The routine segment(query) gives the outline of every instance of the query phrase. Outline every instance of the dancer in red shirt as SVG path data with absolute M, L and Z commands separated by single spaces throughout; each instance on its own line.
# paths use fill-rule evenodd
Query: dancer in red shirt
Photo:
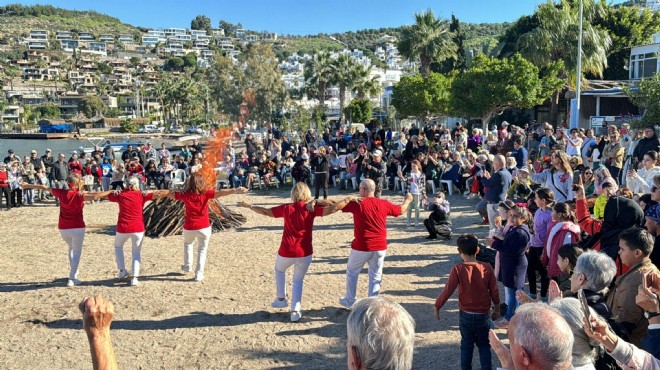
M 21 183 L 21 186 L 26 189 L 34 189 L 47 191 L 54 195 L 59 201 L 60 208 L 58 228 L 62 237 L 69 247 L 69 251 L 68 255 L 70 264 L 70 271 L 67 286 L 72 286 L 79 285 L 80 281 L 77 278 L 79 265 L 85 233 L 85 225 L 83 217 L 83 208 L 86 201 L 93 201 L 108 195 L 110 191 L 106 192 L 86 193 L 81 191 L 83 186 L 81 178 L 79 174 L 71 174 L 67 179 L 68 189 L 57 189 L 42 185 Z
M 123 191 L 116 191 L 108 195 L 108 200 L 119 204 L 119 211 L 114 246 L 117 265 L 119 272 L 118 279 L 122 280 L 128 277 L 129 273 L 126 269 L 123 247 L 126 241 L 130 239 L 132 244 L 132 277 L 130 285 L 135 286 L 139 285 L 138 278 L 140 274 L 141 254 L 141 249 L 144 238 L 145 229 L 143 215 L 143 207 L 146 202 L 169 195 L 169 191 L 147 192 L 140 192 L 140 181 L 135 177 L 131 177 L 128 181 L 128 187 Z
M 275 264 L 276 297 L 271 306 L 275 308 L 285 308 L 288 304 L 286 298 L 286 271 L 289 267 L 294 266 L 291 309 L 291 322 L 299 321 L 301 317 L 301 301 L 304 277 L 311 263 L 313 251 L 312 240 L 312 230 L 315 217 L 320 217 L 328 215 L 337 211 L 335 207 L 329 206 L 332 202 L 312 200 L 311 192 L 308 186 L 303 182 L 299 182 L 291 189 L 291 198 L 292 202 L 271 208 L 258 207 L 246 202 L 239 202 L 238 206 L 251 209 L 258 214 L 276 218 L 284 218 L 284 229 Z M 322 207 L 315 207 L 312 212 L 308 208 L 308 204 L 311 200 L 310 207 L 318 202 Z
M 354 239 L 351 245 L 352 249 L 348 258 L 346 278 L 346 295 L 340 298 L 339 302 L 342 306 L 350 308 L 356 300 L 356 293 L 358 276 L 365 263 L 368 263 L 369 285 L 368 296 L 377 296 L 380 290 L 383 265 L 387 247 L 387 238 L 386 217 L 391 216 L 397 217 L 406 212 L 413 199 L 409 193 L 400 207 L 388 201 L 375 197 L 376 186 L 373 180 L 367 179 L 361 182 L 359 188 L 360 200 L 349 197 L 333 206 L 345 212 L 353 213 L 354 225 Z
M 202 174 L 198 172 L 191 175 L 186 184 L 185 190 L 181 192 L 176 192 L 170 191 L 169 196 L 176 200 L 184 202 L 185 208 L 185 219 L 183 228 L 184 246 L 184 262 L 181 267 L 183 271 L 190 273 L 193 256 L 193 244 L 196 238 L 198 242 L 198 260 L 195 272 L 195 281 L 202 281 L 204 277 L 204 269 L 206 258 L 208 245 L 212 231 L 211 225 L 209 220 L 208 203 L 212 199 L 233 194 L 242 194 L 247 192 L 246 188 L 239 188 L 214 191 L 206 182 Z

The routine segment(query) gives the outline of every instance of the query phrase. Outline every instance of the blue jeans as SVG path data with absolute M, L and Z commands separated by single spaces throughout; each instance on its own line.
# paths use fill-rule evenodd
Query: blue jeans
M 482 370 L 491 369 L 491 348 L 488 337 L 490 326 L 489 314 L 474 314 L 461 311 L 459 313 L 459 328 L 461 335 L 461 344 L 460 348 L 461 354 L 461 370 L 472 370 L 472 362 L 473 352 L 475 343 L 478 349 L 481 367 Z
M 511 320 L 512 316 L 513 316 L 518 305 L 518 301 L 516 299 L 516 291 L 522 289 L 518 289 L 506 287 L 505 288 L 507 296 L 506 298 L 507 310 L 505 317 L 507 320 Z

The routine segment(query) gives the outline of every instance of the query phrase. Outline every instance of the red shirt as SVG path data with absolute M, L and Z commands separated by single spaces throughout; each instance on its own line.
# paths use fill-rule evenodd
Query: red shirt
M 85 228 L 85 225 L 83 217 L 84 197 L 78 194 L 78 190 L 52 189 L 52 194 L 60 201 L 60 211 L 58 225 L 58 229 L 68 229 Z
M 8 172 L 6 171 L 0 171 L 0 188 L 9 186 L 8 179 Z M 7 201 L 9 202 L 8 199 Z
M 478 262 L 464 262 L 456 265 L 451 269 L 450 275 L 444 289 L 435 302 L 435 307 L 440 309 L 452 295 L 457 287 L 459 291 L 458 300 L 460 310 L 472 313 L 489 313 L 492 301 L 495 306 L 499 306 L 500 301 L 498 285 L 494 273 L 493 269 L 489 264 Z
M 110 194 L 108 196 L 108 200 L 119 204 L 119 212 L 116 231 L 119 233 L 137 233 L 145 231 L 143 216 L 143 204 L 153 199 L 153 192 L 143 196 L 142 192 L 133 190 L 125 190 L 118 195 Z
M 185 206 L 185 220 L 183 228 L 186 230 L 199 230 L 211 226 L 209 219 L 208 201 L 214 198 L 215 192 L 212 188 L 201 194 L 189 192 L 175 192 L 175 199 L 184 202 Z
M 305 257 L 313 254 L 312 237 L 312 230 L 314 218 L 323 216 L 323 207 L 316 206 L 313 213 L 306 209 L 307 204 L 304 201 L 291 204 L 285 204 L 272 208 L 271 210 L 275 218 L 285 218 L 284 229 L 278 254 L 283 257 L 294 258 Z
M 361 198 L 360 201 L 352 201 L 343 208 L 341 212 L 349 212 L 353 214 L 354 224 L 354 239 L 351 245 L 352 249 L 360 251 L 378 251 L 387 249 L 387 235 L 386 220 L 387 216 L 392 216 L 396 217 L 401 215 L 401 206 L 395 205 L 388 201 L 373 197 Z
M 81 175 L 82 173 L 83 167 L 80 161 L 73 161 L 68 163 L 69 171 L 73 174 L 77 174 Z

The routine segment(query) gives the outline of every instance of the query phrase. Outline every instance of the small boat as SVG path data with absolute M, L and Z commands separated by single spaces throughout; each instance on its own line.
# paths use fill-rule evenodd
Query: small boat
M 90 154 L 94 151 L 96 146 L 98 146 L 102 149 L 109 145 L 112 147 L 114 152 L 116 153 L 125 151 L 129 145 L 133 146 L 135 148 L 143 143 L 139 142 L 128 142 L 129 137 L 123 137 L 124 141 L 120 143 L 113 143 L 105 138 L 101 137 L 87 137 L 86 139 L 93 145 L 90 147 L 81 147 L 80 150 L 85 153 Z

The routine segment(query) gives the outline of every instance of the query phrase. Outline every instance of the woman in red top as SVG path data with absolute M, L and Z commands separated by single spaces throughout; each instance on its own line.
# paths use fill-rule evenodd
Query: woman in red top
M 72 174 L 82 175 L 83 167 L 82 163 L 79 159 L 78 154 L 74 153 L 70 162 L 68 163 L 69 171 Z
M 251 209 L 258 214 L 276 218 L 284 218 L 284 229 L 275 265 L 276 294 L 277 298 L 271 305 L 275 308 L 285 308 L 288 304 L 286 298 L 286 271 L 289 267 L 294 266 L 292 290 L 291 321 L 298 321 L 301 317 L 301 301 L 304 277 L 311 263 L 313 251 L 312 242 L 312 230 L 315 217 L 325 216 L 337 211 L 334 207 L 315 207 L 313 211 L 308 210 L 307 205 L 312 199 L 311 192 L 308 186 L 303 182 L 299 182 L 291 189 L 291 198 L 292 202 L 271 208 L 258 207 L 246 202 L 239 202 L 238 206 Z M 323 206 L 331 203 L 322 203 Z M 317 203 L 316 199 L 312 204 Z
M 184 191 L 180 192 L 174 192 L 170 191 L 169 196 L 176 200 L 184 202 L 185 208 L 185 221 L 183 226 L 184 248 L 184 262 L 181 267 L 183 271 L 190 272 L 193 255 L 193 244 L 196 238 L 198 241 L 198 260 L 195 272 L 195 281 L 202 281 L 204 277 L 204 269 L 208 245 L 212 231 L 212 228 L 209 220 L 208 203 L 212 199 L 232 194 L 240 194 L 248 192 L 246 188 L 242 188 L 228 189 L 216 191 L 209 186 L 201 173 L 197 172 L 191 175 L 186 184 Z
M 6 210 L 8 211 L 10 208 L 10 199 L 9 176 L 6 168 L 6 164 L 4 162 L 0 162 L 0 206 L 2 201 L 2 197 L 4 196 L 6 203 Z
M 123 191 L 115 191 L 108 195 L 108 200 L 119 204 L 119 212 L 114 245 L 116 261 L 119 272 L 118 279 L 122 280 L 128 277 L 129 273 L 126 269 L 123 247 L 126 241 L 130 239 L 132 243 L 132 278 L 130 284 L 132 286 L 137 286 L 140 271 L 141 257 L 141 249 L 145 231 L 143 215 L 143 207 L 146 202 L 166 196 L 169 192 L 141 192 L 139 181 L 136 177 L 131 177 L 128 181 L 128 187 Z
M 70 264 L 70 271 L 67 286 L 72 286 L 79 285 L 81 281 L 77 280 L 78 270 L 82 249 L 85 232 L 85 225 L 83 217 L 83 208 L 86 201 L 93 201 L 109 194 L 110 192 L 87 193 L 81 192 L 82 186 L 82 181 L 79 174 L 71 174 L 67 179 L 68 189 L 56 189 L 43 185 L 21 183 L 21 187 L 28 189 L 34 189 L 48 191 L 59 200 L 60 208 L 58 228 L 62 237 L 69 247 L 68 255 Z

